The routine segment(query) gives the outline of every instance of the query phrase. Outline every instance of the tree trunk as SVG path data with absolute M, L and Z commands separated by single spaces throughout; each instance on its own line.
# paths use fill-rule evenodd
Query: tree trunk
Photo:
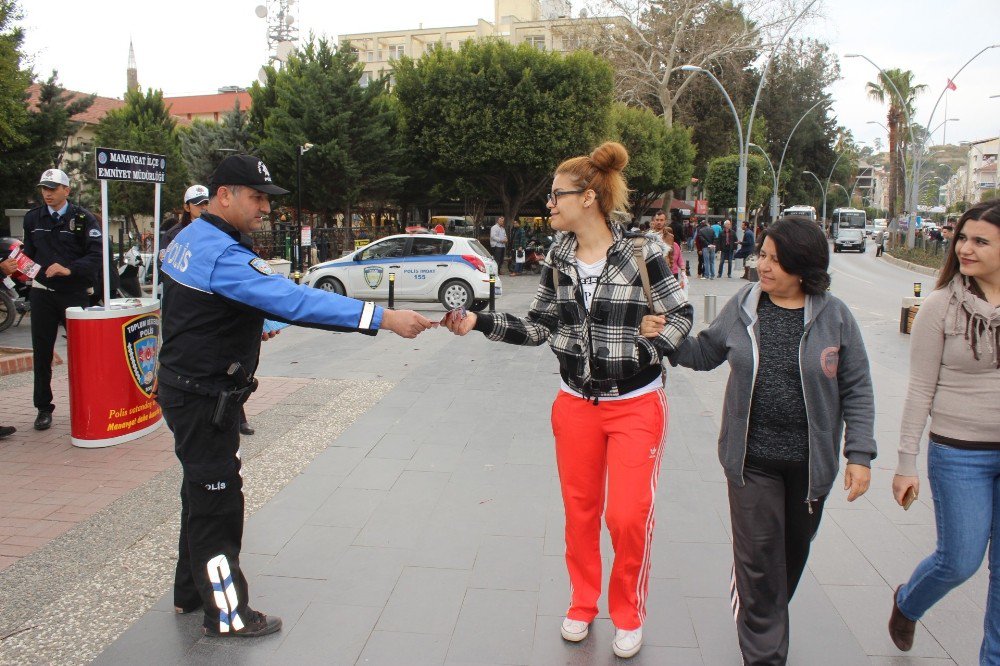
M 897 116 L 892 105 L 890 105 L 890 111 L 887 119 L 889 123 L 889 162 L 890 166 L 888 188 L 888 208 L 890 221 L 895 219 L 897 211 L 898 181 L 898 172 L 900 167 L 898 156 L 898 123 Z

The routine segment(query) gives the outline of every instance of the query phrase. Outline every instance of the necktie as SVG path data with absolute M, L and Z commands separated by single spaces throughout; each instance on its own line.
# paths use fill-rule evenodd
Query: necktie
M 60 219 L 60 216 L 58 212 L 53 212 L 51 215 L 54 224 L 58 223 Z

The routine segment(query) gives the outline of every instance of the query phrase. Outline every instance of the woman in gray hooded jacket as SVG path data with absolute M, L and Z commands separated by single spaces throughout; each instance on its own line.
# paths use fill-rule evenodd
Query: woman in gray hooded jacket
M 728 361 L 731 369 L 725 396 L 718 453 L 728 481 L 735 563 L 730 584 L 731 602 L 745 664 L 784 664 L 787 660 L 789 627 L 788 606 L 805 566 L 811 541 L 817 532 L 824 503 L 837 475 L 842 438 L 847 462 L 844 485 L 850 502 L 868 490 L 871 460 L 875 457 L 873 392 L 868 359 L 857 322 L 846 304 L 829 294 L 829 247 L 818 225 L 804 218 L 781 218 L 762 234 L 758 267 L 760 282 L 747 285 L 727 303 L 718 317 L 696 337 L 686 339 L 668 358 L 672 364 L 709 371 Z M 642 323 L 641 334 L 650 335 L 658 331 L 660 318 L 649 316 Z

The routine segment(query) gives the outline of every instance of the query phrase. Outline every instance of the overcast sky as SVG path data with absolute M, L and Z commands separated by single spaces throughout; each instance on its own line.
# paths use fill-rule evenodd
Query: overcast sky
M 264 20 L 256 17 L 253 8 L 263 0 L 174 0 L 168 3 L 126 1 L 21 0 L 26 32 L 25 48 L 37 73 L 45 78 L 55 68 L 66 88 L 120 98 L 125 87 L 129 38 L 134 42 L 140 85 L 164 90 L 166 96 L 209 93 L 224 85 L 250 85 L 267 56 Z M 914 70 L 917 81 L 928 85 L 928 91 L 919 98 L 915 121 L 924 124 L 947 80 L 967 59 L 992 42 L 1000 43 L 1000 1 L 986 0 L 823 0 L 825 17 L 798 33 L 802 36 L 816 36 L 828 41 L 834 54 L 862 53 L 886 69 L 894 67 Z M 493 22 L 493 0 L 437 0 L 428 3 L 409 0 L 369 0 L 362 2 L 297 0 L 297 27 L 330 37 L 359 32 L 474 24 L 479 17 Z M 954 79 L 958 89 L 948 93 L 948 117 L 961 119 L 947 126 L 948 143 L 997 135 L 1000 130 L 1000 99 L 989 99 L 1000 92 L 1000 52 L 1000 47 L 986 52 Z M 866 120 L 885 122 L 885 108 L 866 99 L 865 82 L 876 79 L 877 71 L 862 59 L 841 59 L 842 79 L 833 86 L 834 106 L 840 123 L 852 130 L 858 141 L 869 142 L 884 131 Z M 945 117 L 943 101 L 932 122 L 935 127 Z M 573 2 L 574 15 L 583 2 Z

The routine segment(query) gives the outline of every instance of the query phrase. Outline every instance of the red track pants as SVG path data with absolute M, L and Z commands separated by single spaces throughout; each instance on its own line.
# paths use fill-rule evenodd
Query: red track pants
M 565 511 L 566 560 L 571 586 L 571 602 L 567 618 L 590 623 L 597 616 L 602 583 L 602 563 L 600 549 L 601 517 L 603 512 L 610 532 L 615 553 L 608 593 L 610 617 L 617 629 L 634 630 L 644 623 L 654 521 L 653 506 L 669 412 L 663 389 L 631 399 L 594 403 L 560 391 L 552 408 L 552 421 L 556 444 L 556 456 Z

